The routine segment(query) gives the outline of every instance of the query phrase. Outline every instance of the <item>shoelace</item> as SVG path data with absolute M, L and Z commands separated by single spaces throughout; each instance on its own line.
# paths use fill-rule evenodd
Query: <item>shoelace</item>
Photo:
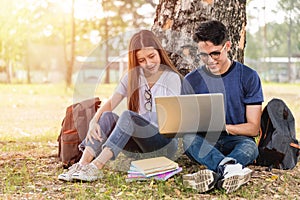
M 70 167 L 69 168 L 67 173 L 70 174 L 71 174 L 79 170 L 80 170 L 81 167 L 79 163 L 77 163 L 75 164 Z
M 83 166 L 81 170 L 81 171 L 87 175 L 88 176 L 99 174 L 99 170 L 95 168 L 90 165 L 85 165 L 87 166 Z

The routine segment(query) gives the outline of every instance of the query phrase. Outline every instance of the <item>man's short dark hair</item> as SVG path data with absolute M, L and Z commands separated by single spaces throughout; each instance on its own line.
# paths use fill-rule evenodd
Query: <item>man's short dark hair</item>
M 225 42 L 229 40 L 227 29 L 223 23 L 219 21 L 215 20 L 210 20 L 212 21 L 207 21 L 200 24 L 198 28 L 197 28 L 193 37 L 193 40 L 197 43 L 201 42 L 202 41 L 209 41 L 213 43 L 215 45 L 221 45 L 225 43 Z

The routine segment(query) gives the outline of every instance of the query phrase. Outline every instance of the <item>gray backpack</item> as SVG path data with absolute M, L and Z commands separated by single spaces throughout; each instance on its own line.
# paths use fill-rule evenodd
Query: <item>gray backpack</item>
M 290 110 L 284 102 L 280 99 L 273 98 L 267 105 L 263 110 L 261 118 L 261 132 L 258 144 L 259 154 L 256 164 L 263 166 L 267 166 L 270 171 L 274 167 L 280 169 L 291 169 L 295 167 L 298 161 L 299 155 L 299 144 L 296 138 L 295 127 L 295 120 Z

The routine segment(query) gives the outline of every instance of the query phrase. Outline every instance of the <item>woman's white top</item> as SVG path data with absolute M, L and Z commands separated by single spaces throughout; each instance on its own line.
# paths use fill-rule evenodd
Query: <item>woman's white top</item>
M 181 87 L 181 79 L 179 75 L 173 71 L 167 68 L 163 72 L 160 77 L 150 90 L 151 90 L 152 98 L 152 110 L 150 111 L 146 110 L 145 106 L 144 106 L 147 101 L 144 96 L 145 90 L 149 90 L 149 86 L 144 75 L 143 70 L 144 69 L 140 68 L 139 87 L 139 114 L 154 125 L 157 126 L 157 121 L 156 108 L 154 98 L 156 96 L 165 96 L 180 95 Z M 128 77 L 128 73 L 126 73 L 120 81 L 115 91 L 125 97 L 127 97 Z

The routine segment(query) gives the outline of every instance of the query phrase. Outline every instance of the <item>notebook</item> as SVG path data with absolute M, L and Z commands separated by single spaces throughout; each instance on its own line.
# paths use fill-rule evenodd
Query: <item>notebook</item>
M 136 181 L 143 180 L 149 180 L 153 179 L 157 180 L 164 181 L 177 174 L 181 172 L 182 171 L 182 167 L 178 167 L 178 168 L 171 171 L 163 172 L 156 175 L 150 176 L 146 176 L 142 173 L 138 172 L 128 171 L 127 178 L 126 177 L 126 182 Z
M 223 94 L 221 93 L 213 93 L 209 94 L 196 94 L 190 95 L 168 96 L 160 96 L 155 98 L 156 109 L 158 121 L 158 126 L 160 134 L 162 134 L 168 137 L 181 136 L 185 133 L 208 132 L 219 132 L 225 130 L 225 114 Z
M 179 167 L 177 163 L 163 156 L 159 157 L 157 157 L 132 161 L 131 164 L 130 168 L 131 172 L 139 172 L 146 176 L 147 177 L 153 176 L 159 174 L 164 173 L 175 170 L 176 169 Z

